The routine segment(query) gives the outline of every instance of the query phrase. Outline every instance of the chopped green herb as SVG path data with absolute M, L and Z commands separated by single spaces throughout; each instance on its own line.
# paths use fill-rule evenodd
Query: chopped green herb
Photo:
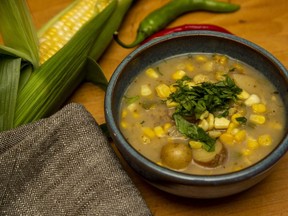
M 128 105 L 133 103 L 140 99 L 140 97 L 138 96 L 130 97 L 124 96 L 125 101 Z
M 215 144 L 216 140 L 212 138 L 201 128 L 194 124 L 189 122 L 183 118 L 180 114 L 174 114 L 173 117 L 175 121 L 176 125 L 177 128 L 179 132 L 191 139 L 194 140 L 203 142 L 202 148 L 209 152 L 214 151 L 215 147 Z
M 186 82 L 192 79 L 186 76 L 180 80 L 178 80 L 176 84 L 177 90 L 170 95 L 168 99 L 178 103 L 178 105 L 175 112 L 180 114 L 184 116 L 195 116 L 197 120 L 201 114 L 207 110 L 211 113 L 216 111 L 220 111 L 225 112 L 230 106 L 231 102 L 235 102 L 238 98 L 237 99 L 237 95 L 242 91 L 229 76 L 226 76 L 225 80 L 214 83 L 210 82 L 204 82 L 198 85 L 191 87 L 188 86 Z
M 247 122 L 247 118 L 245 117 L 237 117 L 236 120 L 238 122 L 241 124 L 245 124 Z

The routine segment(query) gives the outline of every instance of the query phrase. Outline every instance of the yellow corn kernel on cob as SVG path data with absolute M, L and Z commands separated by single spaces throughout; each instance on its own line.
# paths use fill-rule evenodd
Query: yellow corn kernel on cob
M 20 91 L 19 91 L 17 99 L 17 106 L 15 111 L 14 124 L 15 127 L 26 123 L 32 122 L 41 118 L 46 117 L 58 110 L 72 93 L 85 78 L 86 74 L 83 69 L 86 64 L 87 57 L 94 42 L 96 37 L 101 31 L 104 25 L 117 6 L 117 2 L 115 0 L 111 0 L 107 7 L 99 13 L 94 15 L 87 23 L 83 25 L 69 41 L 57 52 L 32 73 L 29 79 Z
M 56 53 L 75 35 L 78 30 L 94 16 L 102 11 L 110 4 L 111 0 L 78 0 L 72 4 L 60 14 L 51 21 L 56 21 L 51 25 L 46 26 L 38 32 L 39 38 L 39 46 L 40 64 L 42 64 L 46 61 Z

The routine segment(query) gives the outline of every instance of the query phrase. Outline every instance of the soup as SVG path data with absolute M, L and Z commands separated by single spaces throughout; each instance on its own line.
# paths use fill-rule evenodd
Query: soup
M 147 68 L 137 76 L 126 91 L 122 100 L 120 124 L 121 130 L 128 142 L 139 152 L 153 162 L 170 169 L 192 174 L 203 174 L 207 175 L 227 173 L 243 169 L 261 160 L 275 148 L 283 136 L 286 117 L 284 106 L 274 86 L 259 72 L 250 66 L 222 54 L 197 53 L 176 56 L 156 63 Z

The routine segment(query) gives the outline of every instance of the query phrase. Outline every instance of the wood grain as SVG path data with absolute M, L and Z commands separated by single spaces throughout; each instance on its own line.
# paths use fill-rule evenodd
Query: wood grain
M 288 171 L 287 167 L 288 159 L 288 154 L 277 165 L 273 173 L 263 181 L 254 187 L 243 193 L 227 198 L 211 200 L 199 200 L 182 198 L 167 194 L 156 189 L 149 185 L 140 178 L 123 161 L 123 165 L 133 180 L 143 196 L 152 212 L 156 216 L 194 215 L 201 216 L 219 215 L 224 216 L 228 215 L 239 216 L 259 215 L 264 216 L 283 216 L 288 215 L 288 186 L 287 182 L 288 176 Z M 169 25 L 169 27 L 190 23 L 202 23 L 220 25 L 235 34 L 259 45 L 271 53 L 283 63 L 286 68 L 288 67 L 288 5 L 286 0 L 230 0 L 230 2 L 236 3 L 241 5 L 241 9 L 234 13 L 222 14 L 203 12 L 197 12 L 189 13 L 180 17 Z M 150 12 L 168 2 L 168 0 L 138 0 L 129 11 L 119 30 L 121 39 L 127 43 L 133 41 L 139 22 Z M 101 123 L 105 122 L 103 105 L 104 101 L 104 92 L 99 88 L 89 83 L 84 83 L 77 90 L 70 100 L 84 105 L 92 114 L 97 122 Z M 54 15 L 68 4 L 72 0 L 27 0 L 33 14 L 33 18 L 38 29 L 44 24 Z M 112 41 L 109 47 L 99 61 L 108 79 L 119 64 L 133 49 L 124 49 Z

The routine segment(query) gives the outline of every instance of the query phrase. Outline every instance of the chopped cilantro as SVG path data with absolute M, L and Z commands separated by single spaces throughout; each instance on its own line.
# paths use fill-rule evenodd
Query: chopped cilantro
M 225 80 L 214 83 L 210 82 L 204 82 L 198 85 L 191 87 L 188 86 L 186 82 L 190 80 L 190 78 L 186 76 L 180 80 L 178 80 L 176 84 L 177 90 L 171 94 L 168 99 L 178 103 L 178 105 L 176 108 L 176 112 L 184 116 L 195 116 L 197 120 L 201 114 L 207 110 L 212 113 L 218 111 L 226 112 L 230 106 L 231 102 L 237 101 L 237 95 L 242 91 L 229 76 L 226 76 Z
M 247 122 L 247 118 L 245 117 L 237 117 L 236 120 L 238 122 L 241 124 L 245 124 Z
M 175 121 L 176 125 L 177 128 L 179 132 L 191 139 L 203 142 L 203 144 L 202 148 L 209 152 L 214 151 L 215 147 L 215 139 L 211 138 L 203 129 L 194 124 L 189 122 L 183 118 L 180 114 L 174 114 L 173 117 Z
M 137 94 L 137 96 L 130 97 L 124 96 L 125 101 L 128 105 L 133 103 L 140 99 L 140 98 Z

